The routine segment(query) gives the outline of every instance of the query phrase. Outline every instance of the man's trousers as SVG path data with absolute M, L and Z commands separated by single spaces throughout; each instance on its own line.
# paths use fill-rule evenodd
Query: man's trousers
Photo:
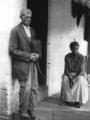
M 24 112 L 25 114 L 28 110 L 32 110 L 32 112 L 35 108 L 37 104 L 38 98 L 38 84 L 37 73 L 37 69 L 36 64 L 32 62 L 30 65 L 30 68 L 28 80 L 24 81 L 21 80 L 19 81 L 20 85 L 20 90 L 19 95 L 20 103 L 19 108 L 20 112 Z

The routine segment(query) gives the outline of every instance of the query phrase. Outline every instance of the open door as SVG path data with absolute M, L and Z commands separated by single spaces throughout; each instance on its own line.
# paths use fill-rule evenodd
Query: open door
M 31 26 L 35 29 L 36 33 L 37 39 L 41 40 L 42 48 L 42 57 L 40 61 L 40 66 L 42 73 L 39 73 L 39 85 L 42 86 L 46 86 L 46 69 L 47 53 L 47 28 L 48 24 L 47 26 L 48 22 L 48 0 L 27 0 L 27 7 L 32 10 L 32 19 Z

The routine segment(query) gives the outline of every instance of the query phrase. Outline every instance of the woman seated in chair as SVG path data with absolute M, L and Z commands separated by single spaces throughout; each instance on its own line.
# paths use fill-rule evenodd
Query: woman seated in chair
M 64 74 L 62 80 L 62 90 L 61 95 L 62 99 L 65 103 L 69 105 L 73 105 L 78 108 L 80 108 L 81 103 L 82 104 L 85 104 L 88 100 L 88 83 L 85 77 L 85 72 L 86 74 L 85 68 L 86 64 L 85 66 L 86 62 L 85 57 L 79 53 L 78 48 L 79 50 L 79 43 L 75 41 L 70 43 L 70 47 L 71 53 L 68 53 L 65 57 L 65 67 Z

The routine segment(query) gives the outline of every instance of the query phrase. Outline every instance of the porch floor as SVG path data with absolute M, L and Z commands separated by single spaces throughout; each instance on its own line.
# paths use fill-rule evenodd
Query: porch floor
M 50 97 L 47 97 L 47 98 L 39 102 L 39 103 L 36 109 L 35 113 L 38 118 L 40 118 L 40 120 L 67 120 L 65 119 L 69 120 L 73 120 L 71 119 L 76 120 L 87 120 L 85 119 L 89 120 L 90 118 L 90 96 L 89 94 L 89 99 L 87 103 L 84 105 L 80 107 L 82 108 L 78 108 L 67 106 L 62 104 L 61 106 L 59 103 L 59 94 L 57 94 Z M 11 120 L 20 120 L 20 118 L 18 112 L 14 114 L 15 115 L 11 117 Z M 90 90 L 89 88 L 89 92 L 90 94 Z

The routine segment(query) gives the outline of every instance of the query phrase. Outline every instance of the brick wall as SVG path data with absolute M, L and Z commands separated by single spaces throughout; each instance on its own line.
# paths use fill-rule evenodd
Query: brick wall
M 7 108 L 8 110 L 7 105 L 7 85 L 6 81 L 4 81 L 2 82 L 1 80 L 5 80 L 4 79 L 0 73 L 0 114 L 1 115 L 7 116 Z
M 62 76 L 64 69 L 64 58 L 65 54 L 66 54 L 70 51 L 69 49 L 69 45 L 72 40 L 75 39 L 80 43 L 80 52 L 85 55 L 87 54 L 87 42 L 84 41 L 83 37 L 84 31 L 83 27 L 84 23 L 84 18 L 82 17 L 79 27 L 77 27 L 76 23 L 76 19 L 72 18 L 71 13 L 71 0 L 50 0 L 49 3 L 49 16 L 48 33 L 48 51 L 47 70 L 47 84 L 49 87 L 49 95 L 51 95 L 57 92 L 60 92 L 62 77 Z
M 15 25 L 18 24 L 18 23 L 20 20 L 19 16 L 21 8 L 26 6 L 26 1 L 22 0 L 3 0 L 3 1 L 1 0 L 0 3 L 0 118 L 1 120 L 1 116 L 6 116 L 11 113 L 11 91 L 15 92 L 13 91 L 15 90 L 13 90 L 11 85 L 12 81 L 11 76 L 11 68 L 10 59 L 8 54 L 8 50 L 9 38 L 11 28 Z M 14 100 L 13 103 L 15 102 Z

